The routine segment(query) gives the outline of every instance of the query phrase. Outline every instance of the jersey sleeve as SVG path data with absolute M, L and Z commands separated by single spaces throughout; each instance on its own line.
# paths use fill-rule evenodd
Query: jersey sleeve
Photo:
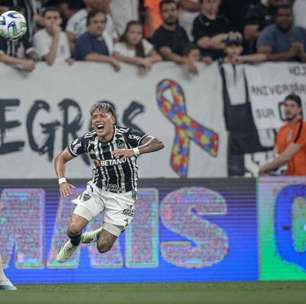
M 88 138 L 87 140 L 84 136 L 79 138 L 78 138 L 74 140 L 71 144 L 68 145 L 68 149 L 72 156 L 76 157 L 82 154 L 87 152 L 88 144 Z
M 134 148 L 135 147 L 139 147 L 137 146 L 141 145 L 142 140 L 148 136 L 147 134 L 131 129 L 130 128 L 126 134 L 126 138 L 127 142 L 130 146 Z

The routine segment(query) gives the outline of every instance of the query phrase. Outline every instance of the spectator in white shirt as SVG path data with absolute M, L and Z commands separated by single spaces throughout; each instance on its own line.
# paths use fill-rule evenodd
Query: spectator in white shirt
M 70 43 L 72 49 L 74 49 L 74 45 L 77 38 L 79 38 L 81 34 L 85 33 L 87 29 L 87 16 L 90 11 L 95 10 L 99 10 L 105 14 L 106 14 L 106 22 L 105 31 L 113 38 L 115 38 L 114 28 L 112 19 L 110 15 L 100 8 L 105 8 L 109 7 L 109 3 L 103 3 L 109 0 L 84 0 L 85 8 L 79 11 L 70 18 L 68 20 L 66 28 L 66 31 L 68 35 Z
M 56 63 L 61 63 L 66 62 L 71 63 L 71 53 L 68 40 L 66 33 L 61 30 L 61 25 L 62 21 L 59 10 L 56 8 L 47 8 L 43 14 L 45 27 L 44 29 L 38 31 L 34 36 L 34 44 L 35 50 L 39 57 L 41 59 L 47 62 L 48 65 L 52 65 Z
M 191 42 L 193 40 L 192 31 L 193 21 L 194 23 L 195 18 L 199 15 L 200 11 L 200 2 L 197 0 L 180 0 L 178 1 L 179 5 L 179 23 L 185 30 Z
M 161 58 L 154 49 L 153 45 L 143 38 L 143 28 L 142 24 L 138 21 L 131 21 L 127 23 L 126 29 L 121 38 L 120 42 L 116 43 L 114 49 L 113 56 L 120 61 L 131 64 L 136 65 L 139 69 L 140 75 L 147 71 L 151 70 L 153 64 L 157 62 L 161 61 Z
M 111 0 L 110 7 L 115 29 L 119 36 L 121 36 L 124 32 L 126 28 L 127 23 L 132 20 L 138 20 L 139 18 L 139 0 Z

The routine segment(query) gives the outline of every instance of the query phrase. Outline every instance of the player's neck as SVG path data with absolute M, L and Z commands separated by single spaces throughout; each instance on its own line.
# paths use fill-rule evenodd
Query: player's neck
M 113 139 L 115 131 L 115 128 L 113 128 L 112 133 L 111 131 L 108 135 L 107 133 L 104 137 L 98 137 L 99 141 L 104 142 L 109 142 Z

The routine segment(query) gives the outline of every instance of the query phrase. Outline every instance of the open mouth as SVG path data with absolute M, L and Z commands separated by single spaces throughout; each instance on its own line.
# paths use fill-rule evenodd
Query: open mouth
M 104 128 L 104 124 L 97 124 L 96 127 L 97 130 L 103 130 Z

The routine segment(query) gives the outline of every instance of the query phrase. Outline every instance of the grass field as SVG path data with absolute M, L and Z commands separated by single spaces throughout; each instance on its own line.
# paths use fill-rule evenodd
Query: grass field
M 93 303 L 114 304 L 174 304 L 178 303 L 191 304 L 195 303 L 216 304 L 222 303 L 235 304 L 275 304 L 306 304 L 306 281 L 304 282 L 284 282 L 238 283 L 179 283 L 171 284 L 167 283 L 149 284 L 102 284 L 80 285 L 29 285 L 17 286 L 19 290 L 15 292 L 1 291 L 0 296 L 0 304 L 11 304 L 15 303 L 26 304 L 45 304 L 54 303 L 58 304 L 83 303 L 89 304 Z

